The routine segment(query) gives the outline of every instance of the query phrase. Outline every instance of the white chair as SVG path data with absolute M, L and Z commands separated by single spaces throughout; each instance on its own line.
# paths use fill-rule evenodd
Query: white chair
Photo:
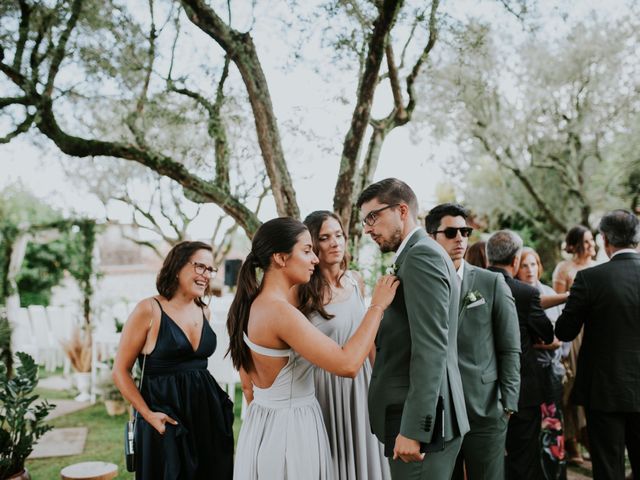
M 11 325 L 12 329 L 11 339 L 12 349 L 13 352 L 25 352 L 32 356 L 37 363 L 39 363 L 38 349 L 34 338 L 31 326 L 31 322 L 26 308 L 19 308 L 17 312 L 17 320 Z
M 98 387 L 98 377 L 102 374 L 110 374 L 111 369 L 108 360 L 114 357 L 118 347 L 120 339 L 120 333 L 104 333 L 98 334 L 94 332 L 92 339 L 91 385 L 90 398 L 91 403 L 95 403 L 97 395 L 101 393 Z
M 56 349 L 56 366 L 62 365 L 64 375 L 68 375 L 71 371 L 71 364 L 69 359 L 62 348 L 62 343 L 70 340 L 74 331 L 81 323 L 81 315 L 74 307 L 48 306 L 45 310 L 52 332 Z
M 56 367 L 56 347 L 54 337 L 50 327 L 44 306 L 38 305 L 30 305 L 27 309 L 31 323 L 32 331 L 38 351 L 39 363 L 44 365 L 47 371 L 54 371 Z
M 213 355 L 209 357 L 208 370 L 216 380 L 225 389 L 232 401 L 235 401 L 235 388 L 237 383 L 240 383 L 240 377 L 238 371 L 234 368 L 230 357 L 224 358 L 229 345 L 229 339 L 226 327 L 226 323 L 217 321 L 212 321 L 211 326 L 217 338 L 217 344 L 216 349 Z M 246 402 L 243 394 L 242 401 L 241 418 L 244 418 L 246 406 Z

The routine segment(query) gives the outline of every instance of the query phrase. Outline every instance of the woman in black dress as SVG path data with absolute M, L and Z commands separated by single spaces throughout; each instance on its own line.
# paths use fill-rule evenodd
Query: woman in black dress
M 231 479 L 233 469 L 233 403 L 207 370 L 208 357 L 216 350 L 216 336 L 209 324 L 209 311 L 203 300 L 209 289 L 209 281 L 215 274 L 211 246 L 201 242 L 180 242 L 169 252 L 158 275 L 156 284 L 159 295 L 142 300 L 135 308 L 124 327 L 113 370 L 113 377 L 116 385 L 138 413 L 136 423 L 136 479 L 152 480 L 205 479 Z M 137 357 L 140 367 L 145 363 L 144 374 L 140 391 L 129 374 Z

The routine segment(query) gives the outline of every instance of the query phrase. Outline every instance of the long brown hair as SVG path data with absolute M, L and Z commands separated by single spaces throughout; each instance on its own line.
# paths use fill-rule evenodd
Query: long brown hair
M 312 275 L 310 282 L 299 287 L 299 308 L 304 315 L 307 316 L 314 312 L 318 312 L 324 319 L 330 319 L 335 316 L 328 313 L 324 307 L 324 294 L 331 289 L 329 285 L 317 266 Z M 347 246 L 347 238 L 344 228 L 340 219 L 335 213 L 325 210 L 311 212 L 303 222 L 309 230 L 313 244 L 314 253 L 319 256 L 319 241 L 320 231 L 324 222 L 330 218 L 332 218 L 338 222 L 345 240 L 345 249 Z M 349 256 L 346 250 L 340 265 L 341 274 L 339 278 L 340 280 L 348 268 Z
M 157 292 L 169 301 L 176 293 L 179 285 L 177 277 L 181 269 L 187 264 L 194 253 L 199 250 L 206 250 L 212 253 L 212 247 L 204 242 L 196 241 L 184 241 L 177 244 L 169 251 L 157 276 L 156 283 Z M 200 307 L 205 307 L 207 304 L 202 297 L 197 297 L 194 302 Z M 206 295 L 210 296 L 210 286 L 207 286 Z
M 228 352 L 236 369 L 242 368 L 249 373 L 254 367 L 249 347 L 245 344 L 243 336 L 246 332 L 252 303 L 260 292 L 262 286 L 258 281 L 256 273 L 257 267 L 267 272 L 271 266 L 272 256 L 277 253 L 290 253 L 297 242 L 299 237 L 307 228 L 302 222 L 290 217 L 280 217 L 268 221 L 261 225 L 253 238 L 251 251 L 247 256 L 240 269 L 236 293 L 228 313 L 227 326 L 230 341 Z

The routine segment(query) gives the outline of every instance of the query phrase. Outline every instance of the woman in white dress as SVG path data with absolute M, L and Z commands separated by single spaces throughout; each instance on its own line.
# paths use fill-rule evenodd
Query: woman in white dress
M 314 211 L 303 220 L 311 235 L 315 252 L 319 260 L 310 282 L 299 287 L 299 302 L 301 310 L 316 328 L 340 345 L 345 343 L 357 329 L 366 311 L 362 293 L 364 288 L 361 276 L 355 272 L 348 270 L 349 259 L 346 235 L 338 216 L 329 211 Z M 316 397 L 321 407 L 329 439 L 333 464 L 340 480 L 354 480 L 358 479 L 381 480 L 391 478 L 388 463 L 384 456 L 382 446 L 371 432 L 369 421 L 367 398 L 375 349 L 372 348 L 369 356 L 353 379 L 339 376 L 319 368 L 314 369 Z
M 329 443 L 321 411 L 315 396 L 312 363 L 339 376 L 355 377 L 371 349 L 384 311 L 394 297 L 399 281 L 393 276 L 384 276 L 377 283 L 371 303 L 359 327 L 342 347 L 317 330 L 289 300 L 292 287 L 308 282 L 318 262 L 308 230 L 302 223 L 292 218 L 284 217 L 268 221 L 260 227 L 253 238 L 251 251 L 240 269 L 238 287 L 228 317 L 231 359 L 240 372 L 244 392 L 249 405 L 239 436 L 234 467 L 234 478 L 241 480 L 266 479 L 326 480 L 335 479 L 337 475 L 331 460 Z M 257 268 L 263 275 L 258 281 Z

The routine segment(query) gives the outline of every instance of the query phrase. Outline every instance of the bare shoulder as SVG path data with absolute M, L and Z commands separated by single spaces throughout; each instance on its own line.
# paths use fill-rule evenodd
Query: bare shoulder
M 134 324 L 147 325 L 151 319 L 160 316 L 160 308 L 159 308 L 155 297 L 148 297 L 137 303 L 130 315 L 128 321 Z
M 561 260 L 556 266 L 554 270 L 554 274 L 558 274 L 563 273 L 570 269 L 572 265 L 570 261 L 565 260 Z
M 288 302 L 283 300 L 276 301 L 270 302 L 270 308 L 274 317 L 274 320 L 286 320 L 284 321 L 300 318 L 298 317 L 306 318 L 295 306 Z
M 206 305 L 202 307 L 203 312 L 207 321 L 211 322 L 211 311 L 208 305 Z

